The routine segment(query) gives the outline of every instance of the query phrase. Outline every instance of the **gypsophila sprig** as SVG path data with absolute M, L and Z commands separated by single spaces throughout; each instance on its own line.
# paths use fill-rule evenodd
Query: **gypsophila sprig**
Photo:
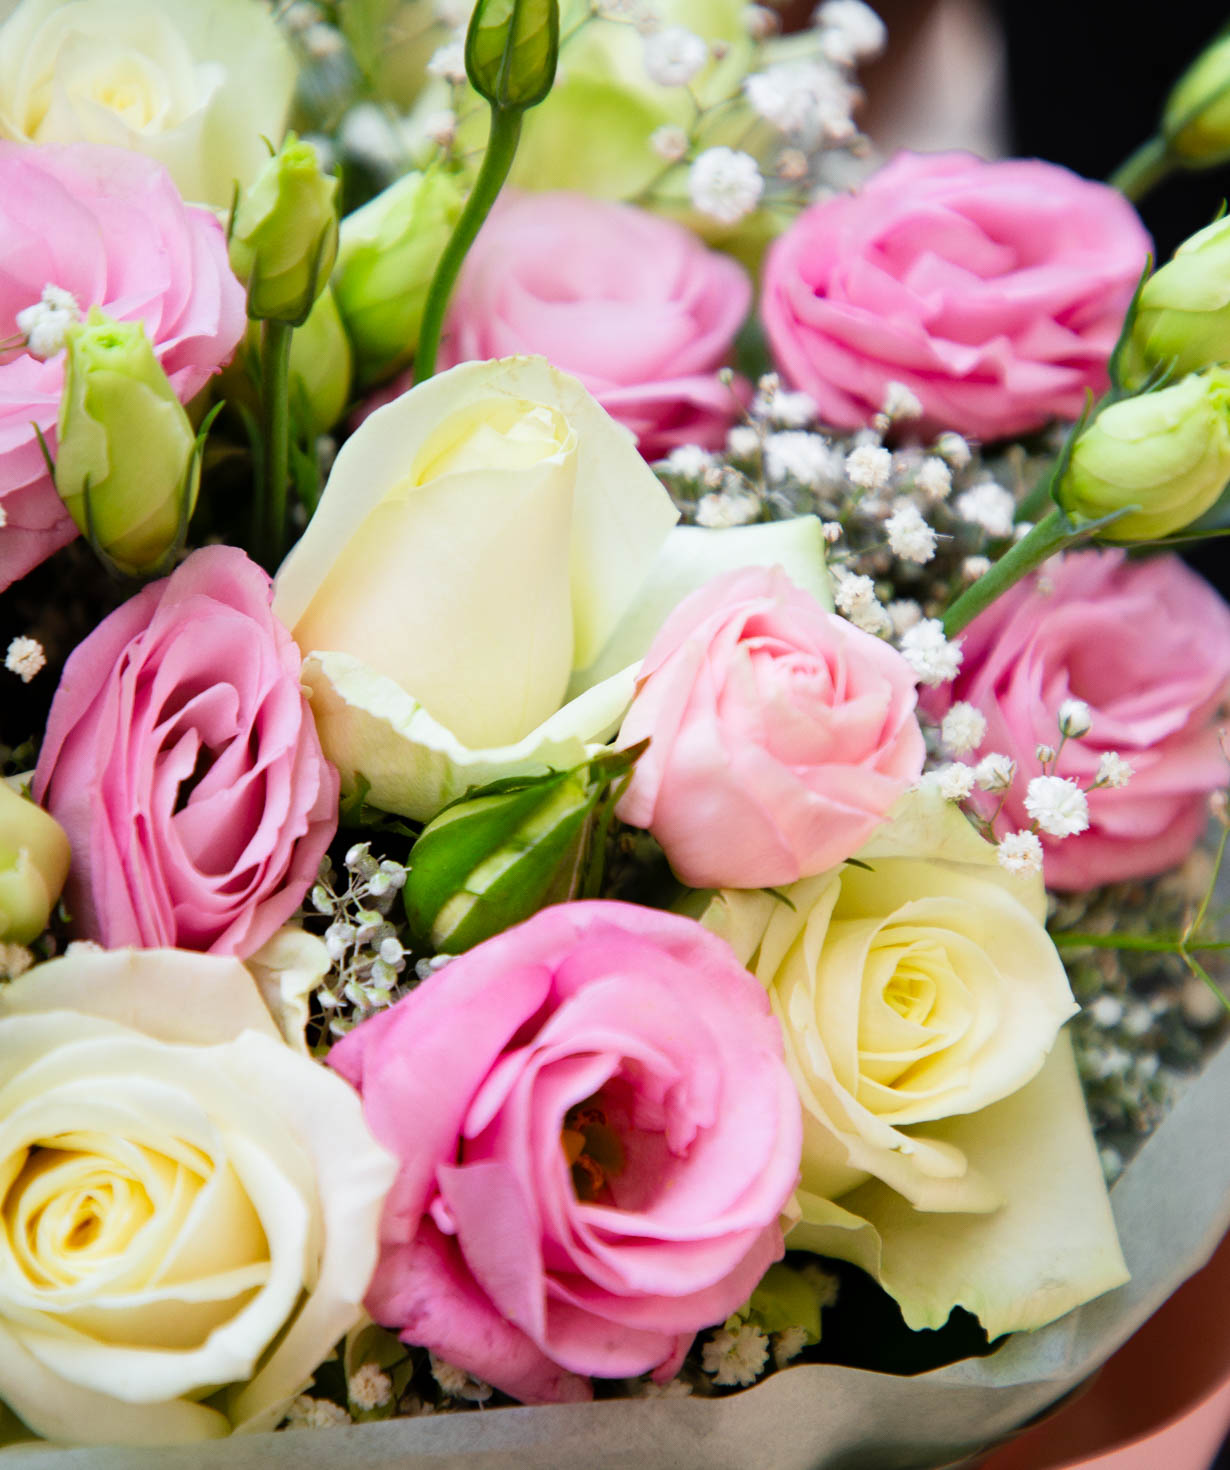
M 728 1325 L 712 1333 L 704 1344 L 702 1352 L 702 1366 L 717 1386 L 747 1386 L 755 1382 L 765 1370 L 769 1355 L 769 1338 L 756 1327 L 747 1323 L 739 1323 L 732 1327 Z
M 315 995 L 324 1014 L 326 1034 L 332 1038 L 343 1035 L 368 1016 L 394 1003 L 415 981 L 403 979 L 406 969 L 404 930 L 394 905 L 406 880 L 406 868 L 396 860 L 375 858 L 368 842 L 354 844 L 345 854 L 342 875 L 337 875 L 327 857 L 308 898 L 312 913 L 329 921 L 322 934 L 331 964 L 330 973 Z
M 1040 829 L 1049 835 L 1060 838 L 1079 834 L 1089 827 L 1088 803 L 1085 793 L 1074 780 L 1051 775 L 1045 775 L 1030 779 L 1025 800 L 1026 811 Z
M 941 741 L 945 748 L 954 755 L 966 754 L 977 749 L 986 736 L 987 724 L 985 716 L 973 705 L 962 701 L 954 704 L 945 715 L 941 724 Z

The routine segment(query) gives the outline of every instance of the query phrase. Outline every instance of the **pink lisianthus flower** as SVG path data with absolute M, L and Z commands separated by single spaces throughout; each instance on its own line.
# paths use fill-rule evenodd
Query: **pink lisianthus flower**
M 324 759 L 309 708 L 299 685 L 300 651 L 271 611 L 271 579 L 237 548 L 213 546 L 197 550 L 167 579 L 151 584 L 107 618 L 69 657 L 51 709 L 32 789 L 66 831 L 73 851 L 67 899 L 78 932 L 109 947 L 168 947 L 248 957 L 290 918 L 310 885 L 337 825 L 338 774 Z
M 1056 713 L 1067 698 L 1083 700 L 1092 711 L 1089 733 L 1064 740 L 1055 772 L 1086 787 L 1097 778 L 1104 754 L 1112 752 L 1132 769 L 1126 782 L 1089 792 L 1087 830 L 1058 840 L 1041 833 L 1047 887 L 1074 891 L 1156 874 L 1177 866 L 1196 843 L 1207 821 L 1207 795 L 1226 785 L 1230 772 L 1220 746 L 1215 717 L 1230 692 L 1230 609 L 1200 577 L 1172 555 L 1131 562 L 1117 549 L 1067 553 L 996 600 L 962 633 L 963 663 L 956 680 L 925 696 L 925 707 L 939 719 L 954 700 L 973 704 L 988 721 L 984 740 L 967 762 L 994 751 L 1014 759 L 1018 770 L 995 827 L 1001 833 L 1030 826 L 1025 800 L 1029 779 L 1039 773 L 1036 748 L 1060 744 Z M 999 792 L 984 797 L 989 814 L 999 802 Z
M 663 626 L 642 663 L 635 698 L 620 730 L 621 748 L 650 738 L 617 811 L 623 822 L 649 829 L 661 844 L 677 876 L 691 887 L 740 888 L 775 886 L 819 873 L 852 855 L 922 770 L 926 748 L 915 714 L 917 676 L 899 652 L 822 607 L 777 568 L 747 568 L 718 577 L 682 602 Z
M 729 360 L 734 337 L 749 310 L 752 292 L 746 272 L 735 261 L 708 248 L 685 227 L 629 205 L 562 192 L 502 196 L 468 255 L 459 278 L 441 346 L 441 364 L 536 353 L 578 378 L 612 416 L 632 430 L 646 459 L 660 459 L 681 443 L 719 448 L 738 407 L 732 388 L 718 381 L 717 370 Z
M 375 1320 L 525 1402 L 588 1398 L 587 1375 L 672 1374 L 697 1329 L 721 1321 L 745 1300 L 783 1248 L 778 1216 L 796 1185 L 801 1151 L 801 1111 L 765 993 L 722 942 L 689 919 L 621 903 L 596 901 L 555 906 L 469 951 L 335 1044 L 327 1060 L 360 1090 L 371 1132 L 402 1161 L 384 1212 L 381 1257 L 366 1304 Z
M 64 375 L 64 353 L 34 335 L 27 350 L 17 315 L 40 302 L 48 285 L 70 295 L 83 316 L 93 305 L 119 320 L 140 320 L 181 401 L 187 402 L 230 357 L 246 325 L 244 291 L 229 269 L 223 227 L 209 210 L 185 206 L 165 169 L 139 153 L 99 146 L 30 147 L 0 141 L 0 252 L 5 262 L 0 278 L 0 338 L 16 342 L 0 363 L 0 591 L 78 535 L 47 471 L 35 428 L 41 430 L 54 454 L 55 429 Z
M 1107 362 L 1151 244 L 1131 204 L 1113 189 L 1036 159 L 985 162 L 967 153 L 915 154 L 902 151 L 881 168 L 859 192 L 817 202 L 772 245 L 765 264 L 762 317 L 775 363 L 792 385 L 815 398 L 823 422 L 846 429 L 866 425 L 883 406 L 889 383 L 903 383 L 923 405 L 922 432 L 949 429 L 987 441 L 1039 428 L 1052 418 L 1078 418 L 1087 390 L 1104 391 Z

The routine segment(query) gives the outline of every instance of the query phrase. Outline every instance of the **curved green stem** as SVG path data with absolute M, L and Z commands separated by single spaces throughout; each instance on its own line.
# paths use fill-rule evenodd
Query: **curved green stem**
M 415 380 L 420 383 L 434 374 L 443 322 L 454 285 L 464 259 L 496 199 L 512 165 L 521 129 L 522 109 L 505 109 L 493 105 L 487 148 L 472 191 L 437 266 L 428 292 L 415 360 Z
M 268 570 L 275 570 L 284 550 L 287 514 L 287 487 L 289 475 L 289 361 L 293 327 L 283 321 L 265 320 L 261 326 L 261 384 L 264 449 L 262 500 L 263 513 L 260 543 L 261 559 Z
M 1058 550 L 1082 538 L 1083 533 L 1074 531 L 1061 509 L 1054 508 L 996 562 L 987 573 L 965 590 L 945 613 L 943 623 L 945 636 L 951 638 L 962 630 L 989 604 Z
M 1121 192 L 1134 203 L 1138 203 L 1172 171 L 1173 161 L 1163 137 L 1154 136 L 1139 147 L 1115 170 L 1108 180 L 1109 184 Z

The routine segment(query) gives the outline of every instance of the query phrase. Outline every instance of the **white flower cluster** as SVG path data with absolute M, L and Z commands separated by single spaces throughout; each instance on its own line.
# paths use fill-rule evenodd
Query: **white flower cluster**
M 28 351 L 34 358 L 45 359 L 54 356 L 64 348 L 68 329 L 83 318 L 75 297 L 69 291 L 49 282 L 44 287 L 39 301 L 17 312 L 15 321 L 19 332 L 25 337 Z
M 342 1036 L 363 1018 L 393 1003 L 405 989 L 399 982 L 406 963 L 398 929 L 388 916 L 406 881 L 406 868 L 392 860 L 377 861 L 366 842 L 353 845 L 345 855 L 346 884 L 338 890 L 330 861 L 326 859 L 308 900 L 314 912 L 332 918 L 322 937 L 332 965 L 330 982 L 320 987 L 316 996 L 329 1017 L 330 1036 Z

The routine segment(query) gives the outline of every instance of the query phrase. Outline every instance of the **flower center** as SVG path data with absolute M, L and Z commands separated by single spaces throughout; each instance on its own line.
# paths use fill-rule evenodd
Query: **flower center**
M 561 1135 L 561 1145 L 570 1167 L 574 1191 L 579 1201 L 598 1202 L 607 1188 L 609 1178 L 616 1176 L 623 1170 L 625 1159 L 619 1136 L 609 1124 L 600 1097 L 594 1097 L 574 1106 L 566 1115 Z

